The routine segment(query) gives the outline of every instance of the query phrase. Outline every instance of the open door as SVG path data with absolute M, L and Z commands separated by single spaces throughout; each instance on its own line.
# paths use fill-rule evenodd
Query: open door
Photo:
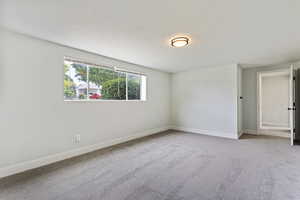
M 290 139 L 291 145 L 294 145 L 295 133 L 295 98 L 295 92 L 294 75 L 294 68 L 292 64 L 290 67 L 290 74 L 289 95 L 289 106 L 288 111 L 289 109 L 289 114 L 290 132 Z
M 294 136 L 295 136 L 294 141 L 297 141 L 298 144 L 300 140 L 300 131 L 299 133 L 300 127 L 300 123 L 297 122 L 300 122 L 300 69 L 294 69 L 295 80 L 294 81 L 295 100 L 295 104 L 294 117 L 295 115 L 294 122 L 295 127 Z

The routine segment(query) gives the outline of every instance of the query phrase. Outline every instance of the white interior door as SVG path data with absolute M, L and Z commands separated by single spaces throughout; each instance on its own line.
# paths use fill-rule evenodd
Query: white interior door
M 259 72 L 258 77 L 258 130 L 260 133 L 265 132 L 272 135 L 280 133 L 283 137 L 289 137 L 290 125 L 290 113 L 288 109 L 287 109 L 290 105 L 290 72 L 289 68 L 284 70 L 279 70 Z
M 271 75 L 262 77 L 262 91 L 261 95 L 262 95 L 261 101 L 262 117 L 261 121 L 262 125 L 262 128 L 274 130 L 282 130 L 287 129 L 285 130 L 290 130 L 289 116 L 289 112 L 287 108 L 290 106 L 289 99 L 289 88 L 290 82 L 289 71 L 287 71 L 286 74 L 282 73 L 273 74 Z M 289 135 L 288 131 L 286 131 L 286 135 Z
M 290 73 L 289 82 L 290 80 L 289 89 L 289 113 L 290 131 L 290 139 L 291 145 L 294 145 L 294 122 L 294 108 L 295 110 L 294 101 L 295 96 L 294 85 L 294 68 L 292 64 L 290 67 Z

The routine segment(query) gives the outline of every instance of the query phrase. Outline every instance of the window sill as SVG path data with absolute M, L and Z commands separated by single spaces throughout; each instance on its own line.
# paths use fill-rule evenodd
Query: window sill
M 145 102 L 148 100 L 64 100 L 64 102 Z

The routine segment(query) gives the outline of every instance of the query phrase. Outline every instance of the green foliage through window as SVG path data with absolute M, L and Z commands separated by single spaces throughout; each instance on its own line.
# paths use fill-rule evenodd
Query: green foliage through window
M 69 66 L 68 65 L 64 65 L 64 73 L 65 71 L 64 80 L 64 95 L 67 97 L 71 97 L 76 95 L 76 90 L 75 85 L 73 80 L 68 74 L 69 70 Z
M 64 69 L 65 74 L 64 77 L 64 95 L 65 99 L 70 100 L 84 100 L 88 99 L 93 100 L 136 100 L 145 100 L 146 81 L 146 77 L 142 75 L 125 72 L 115 71 L 105 68 L 101 68 L 94 66 L 81 63 L 78 63 L 66 60 L 65 62 Z
M 126 100 L 126 79 L 124 78 L 116 78 L 118 79 L 114 79 L 104 82 L 104 83 L 102 87 L 102 98 L 105 99 L 122 100 Z

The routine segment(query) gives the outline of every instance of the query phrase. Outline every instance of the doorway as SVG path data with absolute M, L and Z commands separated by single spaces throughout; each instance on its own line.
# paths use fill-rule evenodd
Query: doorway
M 268 71 L 258 72 L 257 77 L 258 84 L 257 107 L 257 126 L 258 134 L 278 136 L 282 137 L 291 138 L 291 143 L 293 144 L 294 117 L 293 110 L 294 112 L 294 86 L 293 69 L 291 65 L 291 69 L 287 69 L 272 71 Z

